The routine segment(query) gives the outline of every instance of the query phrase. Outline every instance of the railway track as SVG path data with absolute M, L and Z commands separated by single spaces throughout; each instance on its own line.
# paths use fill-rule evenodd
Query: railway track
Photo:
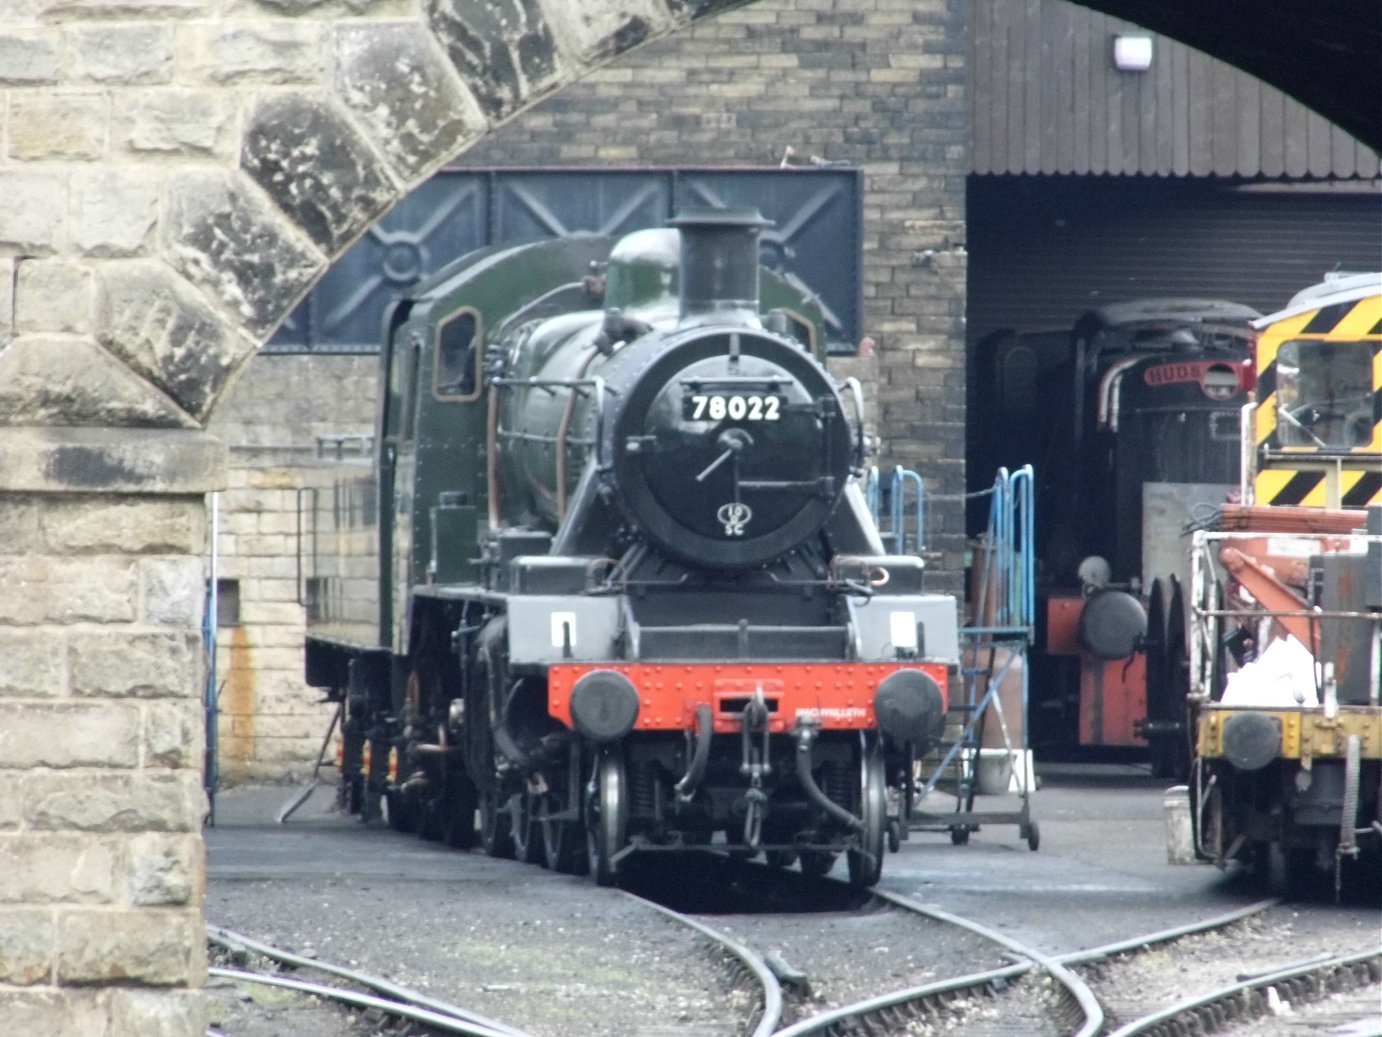
M 324 974 L 331 982 L 313 982 L 277 969 L 209 967 L 209 976 L 241 983 L 273 987 L 333 1003 L 340 1007 L 415 1026 L 407 1032 L 415 1034 L 453 1034 L 468 1037 L 533 1037 L 528 1032 L 362 971 L 301 956 L 221 927 L 208 926 L 208 943 L 234 960 L 243 960 L 247 966 L 254 957 L 294 971 L 305 969 Z M 217 1030 L 212 1030 L 209 1037 L 217 1037 Z
M 1120 1037 L 1148 1034 L 1165 1037 L 1213 1031 L 1240 1015 L 1247 1020 L 1269 1014 L 1285 994 L 1292 1002 L 1377 981 L 1378 951 L 1341 956 L 1315 956 L 1305 964 L 1215 987 L 1216 976 L 1240 959 L 1264 961 L 1272 945 L 1281 941 L 1280 923 L 1264 921 L 1277 901 L 1263 901 L 1220 916 L 1068 955 L 1048 956 L 971 921 L 877 889 L 869 902 L 831 915 L 737 914 L 716 919 L 712 928 L 737 945 L 755 947 L 777 975 L 784 1009 L 775 1037 L 819 1035 L 890 1037 L 962 1025 L 966 1035 L 1021 1033 L 1030 1037 L 1092 1037 L 1122 1026 Z M 1215 966 L 1202 969 L 1195 981 L 1215 988 L 1168 1010 L 1178 996 L 1140 1007 L 1127 991 L 1158 989 L 1145 974 L 1192 952 L 1208 955 Z M 869 982 L 828 972 L 841 961 L 864 960 Z M 848 988 L 853 995 L 843 1003 L 818 1006 L 833 999 L 831 988 Z M 925 947 L 924 961 L 904 948 Z M 1239 948 L 1238 956 L 1223 954 L 1223 946 Z M 706 924 L 669 912 L 695 926 Z M 766 1031 L 762 1016 L 755 1036 Z M 1177 977 L 1183 992 L 1188 977 Z

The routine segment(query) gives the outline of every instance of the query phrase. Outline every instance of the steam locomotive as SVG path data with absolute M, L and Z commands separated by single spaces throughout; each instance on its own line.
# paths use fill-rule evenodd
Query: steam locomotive
M 1085 313 L 1068 332 L 997 333 L 979 343 L 971 385 L 970 472 L 1032 464 L 1037 473 L 1037 639 L 1031 654 L 1032 739 L 1041 754 L 1134 753 L 1145 746 L 1158 776 L 1185 776 L 1190 755 L 1184 708 L 1189 686 L 1185 589 L 1190 573 L 1183 529 L 1221 504 L 1236 487 L 1240 454 L 1239 411 L 1248 398 L 1238 376 L 1249 349 L 1256 310 L 1233 302 L 1196 299 L 1151 299 L 1113 304 Z
M 759 266 L 758 241 L 764 222 L 753 209 L 685 211 L 670 224 L 612 240 L 583 236 L 471 253 L 445 268 L 397 301 L 386 321 L 377 448 L 368 467 L 325 469 L 300 504 L 307 682 L 342 705 L 342 802 L 352 810 L 424 836 L 618 884 L 631 855 L 706 846 L 824 874 L 843 853 L 852 884 L 878 881 L 889 824 L 889 792 L 942 733 L 948 679 L 958 664 L 956 600 L 924 591 L 921 559 L 886 553 L 860 488 L 865 446 L 859 385 L 837 383 L 823 366 L 824 316 L 808 289 Z

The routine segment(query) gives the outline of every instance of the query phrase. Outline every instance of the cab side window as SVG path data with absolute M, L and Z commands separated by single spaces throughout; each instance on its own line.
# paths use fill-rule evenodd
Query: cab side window
M 1291 341 L 1282 345 L 1277 356 L 1277 398 L 1278 435 L 1281 445 L 1346 449 L 1368 444 L 1372 433 L 1372 347 L 1366 342 Z
M 451 400 L 476 399 L 479 384 L 480 344 L 480 320 L 477 311 L 467 308 L 452 315 L 438 327 L 436 343 L 434 392 L 440 398 Z

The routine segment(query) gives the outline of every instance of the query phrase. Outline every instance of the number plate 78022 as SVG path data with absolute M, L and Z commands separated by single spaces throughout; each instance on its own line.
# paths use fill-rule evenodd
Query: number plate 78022
M 683 416 L 686 421 L 720 421 L 728 419 L 738 421 L 780 421 L 783 397 L 775 394 L 731 393 L 698 393 L 685 396 L 683 404 Z

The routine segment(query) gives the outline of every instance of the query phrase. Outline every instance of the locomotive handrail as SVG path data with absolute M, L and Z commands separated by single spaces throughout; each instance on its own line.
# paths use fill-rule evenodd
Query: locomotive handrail
M 857 433 L 856 438 L 854 467 L 859 469 L 863 466 L 867 453 L 867 447 L 865 433 L 865 413 L 864 396 L 861 384 L 858 378 L 851 376 L 844 379 L 844 384 L 849 390 L 854 402 Z
M 295 586 L 297 604 L 304 607 L 309 605 L 305 591 L 303 556 L 304 537 L 303 502 L 306 497 L 311 496 L 310 511 L 311 515 L 310 532 L 312 543 L 312 553 L 315 561 L 317 549 L 317 521 L 318 487 L 298 487 L 296 494 L 296 542 L 295 561 L 296 565 Z

